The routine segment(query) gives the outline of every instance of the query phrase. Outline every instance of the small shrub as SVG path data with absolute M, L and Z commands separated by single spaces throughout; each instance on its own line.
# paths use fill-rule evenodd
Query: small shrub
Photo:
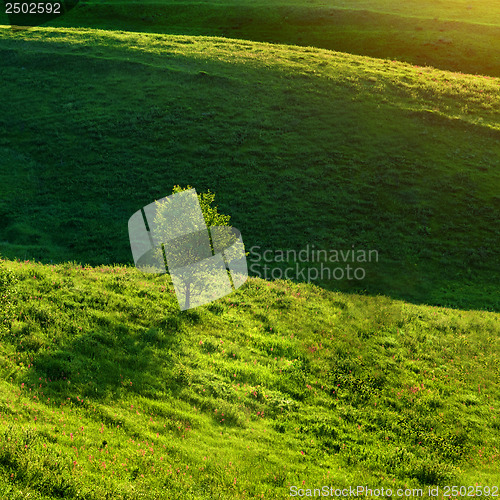
M 433 462 L 426 460 L 426 461 L 416 466 L 412 477 L 418 479 L 422 484 L 429 485 L 439 485 L 450 484 L 448 483 L 457 477 L 457 468 L 449 464 Z
M 296 411 L 298 408 L 298 404 L 295 400 L 285 398 L 282 394 L 278 393 L 273 393 L 269 399 L 268 397 L 269 412 L 273 415 L 278 415 Z
M 222 425 L 231 426 L 244 427 L 244 417 L 242 412 L 228 402 L 226 401 L 221 401 L 216 403 L 218 407 L 217 408 L 217 412 L 214 412 L 213 417 L 218 423 Z
M 215 352 L 218 348 L 220 344 L 219 344 L 214 340 L 210 338 L 207 338 L 202 340 L 201 346 L 204 351 L 210 353 Z
M 189 367 L 185 366 L 181 362 L 174 367 L 173 372 L 173 377 L 175 382 L 180 386 L 186 386 L 191 382 L 192 378 L 192 373 Z
M 12 270 L 6 269 L 2 263 L 0 263 L 0 332 L 3 330 L 7 330 L 15 316 L 16 310 L 16 288 L 19 281 L 18 277 Z

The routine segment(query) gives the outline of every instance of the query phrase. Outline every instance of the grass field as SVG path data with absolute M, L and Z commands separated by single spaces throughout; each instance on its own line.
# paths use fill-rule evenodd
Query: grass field
M 81 1 L 79 7 L 52 24 L 62 26 L 77 26 L 141 32 L 156 32 L 189 35 L 218 36 L 240 39 L 316 47 L 374 57 L 394 59 L 420 65 L 426 65 L 453 71 L 500 77 L 500 4 L 487 0 L 442 0 L 438 2 L 429 0 L 361 0 L 343 1 L 337 0 L 281 1 L 271 0 L 165 1 L 147 2 L 106 0 Z
M 346 296 L 309 285 L 251 278 L 239 291 L 212 304 L 180 313 L 169 280 L 120 266 L 84 268 L 70 264 L 47 266 L 26 262 L 6 262 L 1 266 L 4 277 L 10 269 L 19 281 L 10 292 L 2 337 L 0 364 L 2 398 L 0 420 L 2 430 L 0 492 L 3 498 L 51 498 L 175 499 L 288 498 L 291 484 L 305 489 L 327 485 L 337 488 L 359 485 L 378 488 L 422 488 L 427 499 L 429 485 L 441 485 L 439 498 L 458 498 L 456 494 L 444 497 L 443 485 L 498 486 L 500 458 L 499 314 L 410 305 L 381 297 Z
M 484 0 L 404 1 L 385 0 L 282 2 L 122 2 L 89 0 L 47 26 L 19 30 L 0 17 L 0 266 L 0 499 L 177 499 L 288 498 L 290 485 L 304 488 L 364 486 L 375 488 L 426 488 L 449 485 L 500 487 L 499 363 L 500 261 L 500 7 Z M 134 211 L 171 193 L 173 185 L 215 191 L 217 206 L 243 234 L 252 277 L 240 290 L 207 306 L 180 313 L 169 277 L 146 275 L 133 268 L 127 224 Z M 253 257 L 265 251 L 299 250 L 310 247 L 326 250 L 377 250 L 378 261 L 360 264 L 367 274 L 363 280 L 316 279 L 310 284 L 260 278 L 263 268 Z M 277 272 L 295 263 L 271 262 Z M 344 264 L 325 262 L 330 271 Z
M 177 183 L 216 191 L 222 212 L 232 214 L 232 223 L 241 230 L 247 247 L 300 249 L 307 245 L 325 249 L 359 248 L 379 251 L 379 262 L 367 264 L 365 281 L 321 279 L 317 283 L 331 289 L 366 291 L 436 305 L 498 310 L 499 172 L 498 168 L 500 91 L 497 78 L 471 76 L 315 49 L 215 38 L 109 32 L 87 29 L 43 28 L 15 32 L 1 28 L 3 99 L 0 104 L 0 146 L 4 163 L 0 252 L 9 257 L 36 258 L 46 262 L 72 260 L 94 264 L 132 261 L 126 226 L 131 213 L 165 194 Z

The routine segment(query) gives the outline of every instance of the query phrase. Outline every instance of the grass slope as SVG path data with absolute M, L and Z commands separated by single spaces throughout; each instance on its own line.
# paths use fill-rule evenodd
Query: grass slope
M 77 9 L 52 24 L 60 26 L 78 26 L 130 31 L 229 37 L 240 39 L 317 47 L 380 58 L 396 59 L 414 64 L 431 66 L 453 71 L 500 76 L 500 4 L 487 0 L 443 0 L 439 2 L 415 0 L 377 0 L 281 1 L 228 0 L 208 1 L 152 1 L 91 0 L 80 3 Z
M 74 260 L 92 265 L 131 261 L 126 221 L 137 209 L 167 194 L 175 183 L 216 191 L 221 212 L 232 214 L 232 223 L 241 230 L 247 248 L 299 250 L 313 245 L 318 249 L 376 249 L 380 260 L 366 265 L 366 280 L 317 279 L 316 284 L 332 289 L 365 291 L 441 306 L 498 310 L 500 208 L 498 159 L 500 151 L 500 91 L 498 79 L 465 75 L 317 49 L 216 38 L 112 32 L 89 29 L 42 28 L 16 32 L 0 27 L 1 74 L 3 98 L 0 102 L 0 250 L 6 257 L 37 258 L 45 262 Z M 266 277 L 263 267 L 251 258 L 253 276 Z M 327 263 L 333 270 L 339 263 Z
M 346 296 L 309 285 L 279 281 L 272 283 L 253 278 L 236 292 L 208 306 L 180 313 L 168 278 L 142 274 L 132 267 L 82 267 L 72 264 L 49 266 L 29 262 L 3 261 L 0 267 L 1 298 L 0 389 L 0 493 L 2 498 L 159 499 L 199 499 L 288 498 L 290 485 L 311 488 L 327 485 L 338 488 L 359 485 L 382 488 L 422 488 L 426 498 L 428 485 L 498 486 L 500 457 L 499 314 L 417 306 L 381 297 Z M 9 272 L 20 282 L 9 286 Z

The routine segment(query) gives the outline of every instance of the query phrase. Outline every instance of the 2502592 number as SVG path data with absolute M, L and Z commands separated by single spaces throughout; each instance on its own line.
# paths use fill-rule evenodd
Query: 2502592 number
M 20 2 L 14 3 L 6 3 L 6 14 L 61 14 L 61 3 L 42 3 Z
M 491 486 L 493 487 L 485 486 L 471 486 L 467 487 L 463 486 L 445 486 L 443 496 L 446 497 L 451 496 L 455 497 L 459 495 L 461 496 L 488 497 L 490 496 L 495 497 L 499 497 L 499 490 L 498 486 Z

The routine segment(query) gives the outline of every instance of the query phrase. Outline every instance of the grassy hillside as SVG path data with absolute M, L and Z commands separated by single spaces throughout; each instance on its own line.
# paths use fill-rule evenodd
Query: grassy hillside
M 19 30 L 0 25 L 0 469 L 0 499 L 224 500 L 289 498 L 290 488 L 353 487 L 412 489 L 412 496 L 428 498 L 428 486 L 440 485 L 438 499 L 458 500 L 458 492 L 446 492 L 444 485 L 467 486 L 465 496 L 490 496 L 500 484 L 500 218 L 500 55 L 500 6 L 485 0 L 394 0 L 133 2 L 82 0 L 77 8 L 47 27 Z M 132 267 L 127 219 L 140 208 L 170 193 L 174 184 L 215 191 L 217 206 L 242 233 L 252 276 L 241 289 L 209 305 L 180 313 L 169 276 L 146 275 Z M 315 278 L 311 284 L 272 279 L 289 267 L 317 272 L 318 262 L 279 261 L 279 251 L 376 251 L 377 261 L 357 263 L 365 279 Z M 321 262 L 328 271 L 346 268 L 346 262 Z M 274 254 L 275 262 L 257 261 L 264 252 Z
M 348 296 L 307 285 L 280 281 L 272 283 L 252 278 L 241 289 L 211 305 L 180 313 L 169 279 L 143 274 L 131 267 L 87 267 L 6 261 L 0 267 L 2 326 L 0 349 L 1 394 L 0 413 L 0 496 L 11 499 L 97 498 L 130 499 L 199 499 L 288 498 L 290 485 L 306 488 L 359 485 L 376 488 L 423 488 L 426 498 L 428 485 L 498 486 L 500 450 L 499 314 L 417 306 L 381 297 Z M 19 283 L 9 285 L 9 271 Z
M 500 173 L 498 169 L 500 91 L 498 79 L 460 74 L 310 48 L 215 38 L 112 32 L 87 29 L 42 28 L 16 32 L 0 27 L 2 99 L 0 103 L 0 171 L 2 195 L 0 202 L 0 250 L 6 257 L 37 258 L 45 262 L 74 260 L 91 265 L 132 262 L 126 223 L 133 212 L 165 194 L 177 183 L 215 191 L 221 211 L 232 215 L 232 224 L 241 230 L 247 248 L 301 250 L 308 245 L 320 249 L 377 249 L 380 261 L 366 264 L 365 280 L 318 279 L 315 283 L 330 289 L 366 291 L 433 305 L 498 310 Z
M 500 3 L 487 0 L 442 0 L 438 2 L 427 0 L 336 0 L 322 1 L 278 0 L 156 1 L 89 0 L 81 2 L 78 8 L 52 24 L 60 26 L 74 26 L 145 32 L 226 37 L 259 41 L 318 47 L 373 57 L 395 59 L 419 65 L 427 65 L 453 71 L 500 76 Z

